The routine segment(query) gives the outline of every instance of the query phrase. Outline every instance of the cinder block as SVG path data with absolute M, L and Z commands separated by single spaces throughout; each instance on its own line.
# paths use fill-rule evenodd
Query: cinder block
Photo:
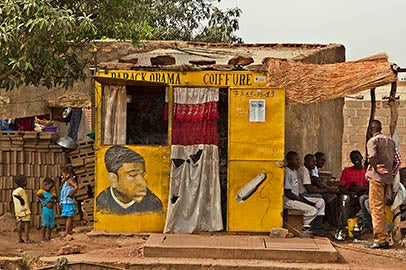
M 41 167 L 38 165 L 33 165 L 33 176 L 37 177 L 41 177 Z
M 11 162 L 11 152 L 9 151 L 3 151 L 3 164 L 10 164 Z
M 23 136 L 24 134 L 24 132 L 22 131 L 3 131 L 0 133 L 2 137 L 3 136 L 7 136 L 11 138 L 12 137 Z
M 32 216 L 33 226 L 35 228 L 39 229 L 41 226 L 41 215 L 37 215 L 39 214 Z
M 10 150 L 13 151 L 23 151 L 24 149 L 23 145 L 12 145 L 14 144 L 10 145 Z
M 11 144 L 14 145 L 23 145 L 24 143 L 23 138 L 21 137 L 11 137 Z
M 355 108 L 355 109 L 359 108 L 363 108 L 363 104 L 362 101 L 356 101 L 349 100 L 345 101 L 345 108 Z
M 12 203 L 12 192 L 14 189 L 14 187 L 11 189 L 6 190 L 5 195 L 5 202 L 9 202 Z
M 38 135 L 39 135 L 39 139 L 42 140 L 56 139 L 58 136 L 56 132 L 39 132 Z
M 19 151 L 18 153 L 17 151 L 17 163 L 21 164 L 25 163 L 25 155 L 23 151 Z
M 36 141 L 38 137 L 37 132 L 33 131 L 25 131 L 23 137 L 23 138 L 25 142 L 28 141 L 32 141 L 30 140 Z
M 49 147 L 50 151 L 55 152 L 63 152 L 63 148 L 60 146 L 56 144 L 50 144 Z
M 370 109 L 364 108 L 362 109 L 357 109 L 356 111 L 356 115 L 354 116 L 361 118 L 365 118 L 367 122 L 368 120 L 369 122 L 369 118 L 371 113 Z
M 2 152 L 6 151 L 10 151 L 10 145 L 0 145 L 0 151 Z
M 8 146 L 12 143 L 11 142 L 8 136 L 6 137 L 0 137 L 0 146 L 4 146 L 2 145 Z
M 369 123 L 368 119 L 358 117 L 354 117 L 350 119 L 351 126 L 363 127 L 367 127 Z
M 356 109 L 345 108 L 343 111 L 343 117 L 346 118 L 350 117 L 354 117 L 358 116 L 356 114 Z

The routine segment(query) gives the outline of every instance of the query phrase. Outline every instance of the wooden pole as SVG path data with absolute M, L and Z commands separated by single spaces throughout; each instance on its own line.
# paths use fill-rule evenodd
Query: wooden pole
M 391 83 L 391 89 L 388 103 L 389 103 L 390 110 L 391 114 L 390 125 L 390 134 L 392 138 L 396 129 L 398 117 L 398 110 L 396 101 L 395 96 L 396 98 L 397 85 L 397 81 Z
M 366 133 L 366 142 L 368 142 L 368 140 L 373 136 L 369 133 L 368 129 L 371 122 L 375 119 L 376 107 L 376 93 L 375 88 L 374 88 L 370 89 L 371 104 L 371 108 L 369 122 L 368 127 Z
M 391 83 L 391 89 L 388 103 L 389 103 L 390 110 L 391 116 L 389 129 L 390 127 L 390 134 L 392 138 L 396 130 L 398 117 L 398 110 L 396 100 L 395 98 L 397 89 L 397 81 Z M 398 243 L 401 239 L 402 235 L 401 236 L 400 225 L 400 208 L 398 207 L 393 211 L 394 215 L 392 233 L 392 238 L 394 243 Z
M 365 160 L 364 165 L 366 169 L 368 166 L 368 158 L 367 143 L 372 136 L 369 131 L 369 126 L 371 122 L 375 119 L 376 105 L 376 97 L 375 88 L 374 88 L 370 89 L 371 104 L 371 108 L 369 121 L 368 126 L 366 132 L 365 154 Z

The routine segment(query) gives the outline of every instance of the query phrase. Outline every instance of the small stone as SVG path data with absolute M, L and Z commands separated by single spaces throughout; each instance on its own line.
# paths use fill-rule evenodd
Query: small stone
M 81 253 L 81 248 L 78 246 L 72 245 L 68 245 L 63 247 L 58 251 L 58 255 L 62 255 L 75 254 Z
M 250 64 L 254 62 L 254 60 L 251 56 L 247 55 L 243 55 L 239 54 L 231 58 L 228 62 L 229 65 L 240 66 L 245 66 Z
M 287 229 L 283 228 L 273 228 L 271 231 L 269 236 L 272 238 L 285 238 L 287 237 L 289 233 Z
M 119 63 L 128 63 L 137 64 L 138 62 L 138 58 L 130 55 L 131 56 L 126 56 L 119 59 Z
M 170 55 L 163 55 L 161 56 L 151 57 L 150 60 L 152 65 L 174 65 L 176 62 L 175 57 L 174 57 Z
M 93 227 L 91 226 L 79 226 L 81 227 L 77 227 L 73 229 L 73 232 L 76 233 L 86 233 L 92 231 Z

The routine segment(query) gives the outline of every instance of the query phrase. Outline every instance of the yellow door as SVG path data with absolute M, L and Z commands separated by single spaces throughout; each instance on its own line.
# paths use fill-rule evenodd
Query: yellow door
M 260 88 L 244 89 L 237 89 L 231 88 L 229 94 L 228 164 L 227 219 L 227 231 L 243 231 L 256 232 L 269 231 L 273 228 L 282 226 L 283 196 L 283 169 L 278 166 L 279 162 L 283 160 L 284 156 L 285 94 L 283 89 Z

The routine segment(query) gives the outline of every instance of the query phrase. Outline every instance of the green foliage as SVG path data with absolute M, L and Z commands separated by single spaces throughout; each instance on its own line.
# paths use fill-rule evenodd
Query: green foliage
M 83 69 L 87 61 L 75 53 L 89 45 L 88 41 L 92 39 L 95 33 L 95 29 L 91 19 L 85 15 L 77 16 L 71 10 L 52 6 L 49 0 L 1 0 L 0 6 L 0 87 L 8 89 L 24 84 L 43 85 L 48 87 L 61 85 L 65 87 L 72 85 L 75 80 L 86 78 Z
M 61 0 L 0 0 L 0 88 L 10 89 L 23 84 L 43 85 L 48 87 L 57 86 L 67 87 L 72 85 L 75 80 L 85 80 L 84 68 L 88 60 L 77 54 L 89 45 L 89 41 L 93 39 L 108 39 L 131 40 L 136 43 L 141 40 L 178 40 L 212 42 L 242 42 L 234 33 L 239 28 L 238 19 L 242 10 L 235 8 L 223 11 L 215 5 L 216 0 Z
M 225 11 L 218 8 L 214 2 L 220 2 L 220 0 L 108 0 L 72 0 L 68 1 L 64 0 L 56 0 L 57 5 L 64 5 L 70 9 L 91 14 L 97 29 L 97 38 L 114 38 L 122 40 L 131 40 L 135 42 L 143 39 L 150 40 L 178 40 L 212 42 L 241 42 L 241 39 L 233 34 L 239 27 L 238 19 L 241 14 L 241 10 L 237 8 L 230 9 Z

